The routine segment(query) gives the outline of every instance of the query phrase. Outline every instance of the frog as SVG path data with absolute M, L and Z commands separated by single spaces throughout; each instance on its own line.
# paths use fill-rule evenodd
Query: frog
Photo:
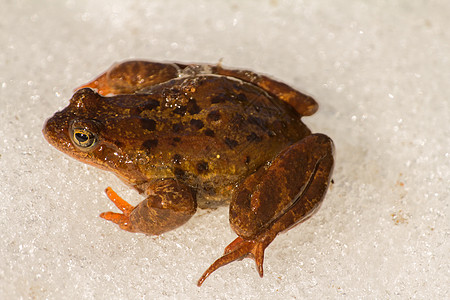
M 121 212 L 104 212 L 99 216 L 116 224 L 123 230 L 151 235 L 159 235 L 175 229 L 189 221 L 198 209 L 213 209 L 225 205 L 229 205 L 229 223 L 237 236 L 225 249 L 223 254 L 209 266 L 197 282 L 200 287 L 207 277 L 217 269 L 231 262 L 249 257 L 255 261 L 258 274 L 263 277 L 264 251 L 278 234 L 286 231 L 310 218 L 319 208 L 329 187 L 334 166 L 335 148 L 332 140 L 325 134 L 311 132 L 301 119 L 316 112 L 319 106 L 314 99 L 271 77 L 243 69 L 226 68 L 219 64 L 191 64 L 133 60 L 117 63 L 93 80 L 76 89 L 67 107 L 55 113 L 44 125 L 43 134 L 48 142 L 62 152 L 80 161 L 114 173 L 125 183 L 146 197 L 135 207 L 117 195 L 111 187 L 106 188 L 106 195 Z

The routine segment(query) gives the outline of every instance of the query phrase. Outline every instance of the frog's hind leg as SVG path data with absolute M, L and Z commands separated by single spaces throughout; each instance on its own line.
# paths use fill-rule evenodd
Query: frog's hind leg
M 190 189 L 173 179 L 166 179 L 157 181 L 147 188 L 149 196 L 143 201 L 135 207 L 129 204 L 115 193 L 110 187 L 106 189 L 107 195 L 110 199 L 123 213 L 105 212 L 99 216 L 118 225 L 121 229 L 132 232 L 140 232 L 152 235 L 158 235 L 178 227 L 187 222 L 196 211 L 196 202 Z
M 315 113 L 318 109 L 318 103 L 311 97 L 302 93 L 283 83 L 270 78 L 264 75 L 262 75 L 246 70 L 235 70 L 223 68 L 219 63 L 219 65 L 211 67 L 212 71 L 215 74 L 233 77 L 255 85 L 263 89 L 268 93 L 289 104 L 302 116 L 309 116 Z
M 199 287 L 213 271 L 233 261 L 249 256 L 255 260 L 258 272 L 262 277 L 263 271 L 264 250 L 273 240 L 277 234 L 294 226 L 304 221 L 312 215 L 320 205 L 326 193 L 330 181 L 334 163 L 334 147 L 331 139 L 322 134 L 313 134 L 287 148 L 276 157 L 268 168 L 261 168 L 255 173 L 240 184 L 230 205 L 230 224 L 239 237 L 225 248 L 225 253 L 209 267 L 198 281 Z
M 112 66 L 105 72 L 92 81 L 84 85 L 77 88 L 76 90 L 87 87 L 92 88 L 97 90 L 99 94 L 103 95 L 114 94 L 112 95 L 125 94 L 129 94 L 143 89 L 169 80 L 178 77 L 179 66 L 175 64 L 168 64 L 144 61 L 125 61 L 127 62 L 117 63 Z

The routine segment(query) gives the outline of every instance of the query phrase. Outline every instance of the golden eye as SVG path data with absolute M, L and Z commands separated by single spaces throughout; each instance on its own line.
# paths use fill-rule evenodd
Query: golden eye
M 96 144 L 98 140 L 96 135 L 90 131 L 86 129 L 82 128 L 74 128 L 72 132 L 72 139 L 73 141 L 76 145 L 84 150 L 90 149 L 91 148 Z

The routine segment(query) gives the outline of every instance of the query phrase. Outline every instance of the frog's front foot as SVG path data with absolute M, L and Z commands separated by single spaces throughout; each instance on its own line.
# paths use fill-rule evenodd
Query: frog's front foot
M 156 181 L 152 184 L 147 185 L 147 191 L 148 197 L 136 206 L 132 206 L 120 197 L 110 188 L 105 189 L 108 197 L 123 213 L 106 212 L 99 216 L 103 218 L 119 225 L 120 228 L 131 232 L 139 232 L 154 235 L 158 235 L 170 230 L 174 229 L 188 221 L 196 210 L 196 202 L 192 194 L 191 190 L 174 179 L 168 178 Z
M 270 242 L 264 241 L 245 240 L 239 236 L 231 243 L 225 248 L 224 255 L 218 259 L 206 270 L 198 281 L 197 285 L 201 286 L 208 276 L 213 272 L 219 268 L 223 266 L 236 260 L 242 259 L 246 257 L 250 257 L 254 259 L 256 264 L 257 270 L 260 276 L 263 277 L 263 269 L 264 251 Z
M 134 232 L 133 227 L 130 221 L 130 215 L 134 208 L 134 207 L 124 200 L 119 196 L 109 187 L 105 191 L 108 197 L 123 213 L 105 212 L 100 214 L 100 217 L 119 225 L 120 228 L 127 231 Z

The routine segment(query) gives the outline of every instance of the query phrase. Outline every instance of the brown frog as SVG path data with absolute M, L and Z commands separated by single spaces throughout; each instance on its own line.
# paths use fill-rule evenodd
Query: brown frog
M 48 142 L 60 150 L 79 160 L 112 172 L 147 197 L 134 208 L 107 187 L 106 194 L 123 213 L 106 212 L 99 216 L 118 224 L 123 230 L 158 235 L 186 223 L 197 209 L 229 204 L 229 221 L 238 237 L 225 248 L 225 253 L 208 268 L 198 281 L 199 286 L 216 269 L 235 260 L 250 256 L 255 260 L 259 274 L 262 278 L 264 250 L 280 232 L 291 228 L 311 216 L 319 207 L 329 186 L 334 162 L 334 149 L 332 139 L 322 134 L 314 134 L 301 122 L 301 117 L 312 115 L 319 107 L 313 99 L 282 83 L 250 71 L 226 69 L 219 65 L 192 65 L 138 61 L 130 61 L 114 65 L 92 82 L 78 89 L 67 107 L 47 120 L 43 132 Z

